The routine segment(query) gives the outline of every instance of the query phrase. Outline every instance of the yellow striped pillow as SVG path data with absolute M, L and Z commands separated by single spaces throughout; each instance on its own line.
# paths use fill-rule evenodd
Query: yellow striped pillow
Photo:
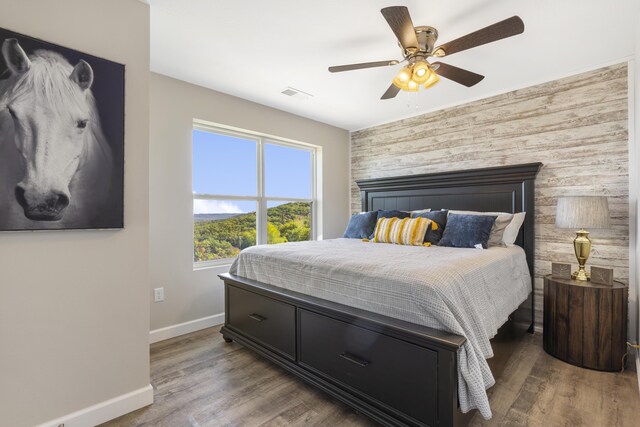
M 426 218 L 419 217 L 415 218 L 405 218 L 401 219 L 396 217 L 391 218 L 379 218 L 376 226 L 373 241 L 381 243 L 391 243 L 405 245 L 423 245 L 424 237 L 427 230 L 432 221 Z M 435 223 L 431 225 L 437 227 Z

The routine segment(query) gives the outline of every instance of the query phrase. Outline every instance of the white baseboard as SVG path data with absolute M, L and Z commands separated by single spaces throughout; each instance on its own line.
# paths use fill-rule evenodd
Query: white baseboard
M 150 331 L 149 336 L 150 343 L 154 343 L 203 329 L 224 323 L 224 313 L 213 315 L 194 320 L 166 327 Z
M 41 424 L 36 427 L 57 427 L 62 424 L 66 427 L 92 427 L 103 423 L 133 411 L 149 405 L 153 403 L 153 387 L 149 384 L 147 386 L 102 402 L 53 420 Z

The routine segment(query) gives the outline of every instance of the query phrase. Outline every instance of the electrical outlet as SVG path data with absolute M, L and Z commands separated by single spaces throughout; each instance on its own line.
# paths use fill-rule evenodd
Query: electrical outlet
M 160 302 L 164 301 L 164 288 L 162 287 L 158 288 L 155 288 L 154 291 L 154 302 Z

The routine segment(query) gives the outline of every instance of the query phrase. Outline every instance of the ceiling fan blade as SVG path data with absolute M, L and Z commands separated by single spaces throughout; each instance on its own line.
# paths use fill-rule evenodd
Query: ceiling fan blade
M 381 99 L 389 99 L 393 98 L 399 93 L 400 89 L 401 88 L 399 88 L 393 84 L 392 84 L 382 96 Z
M 329 67 L 328 70 L 333 73 L 368 68 L 379 67 L 396 65 L 400 62 L 396 60 L 390 60 L 388 61 L 382 61 L 362 63 L 334 66 Z
M 414 27 L 407 7 L 401 6 L 394 6 L 381 9 L 382 14 L 396 36 L 402 47 L 406 50 L 418 50 L 419 46 Z
M 438 62 L 434 62 L 432 65 L 435 71 L 438 75 L 468 87 L 473 86 L 483 80 L 484 76 L 474 73 L 470 71 L 446 64 Z
M 524 24 L 521 18 L 517 16 L 512 17 L 504 20 L 471 33 L 437 47 L 434 51 L 434 56 L 439 57 L 452 54 L 472 48 L 489 43 L 520 34 L 524 32 Z

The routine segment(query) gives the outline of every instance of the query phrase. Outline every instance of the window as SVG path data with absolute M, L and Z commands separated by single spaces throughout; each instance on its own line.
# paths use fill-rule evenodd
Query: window
M 314 239 L 317 234 L 314 220 L 316 213 L 316 163 L 318 147 L 247 132 L 234 131 L 195 122 L 192 134 L 192 179 L 194 234 L 194 266 L 199 267 L 226 263 L 244 248 L 258 244 L 273 244 Z

